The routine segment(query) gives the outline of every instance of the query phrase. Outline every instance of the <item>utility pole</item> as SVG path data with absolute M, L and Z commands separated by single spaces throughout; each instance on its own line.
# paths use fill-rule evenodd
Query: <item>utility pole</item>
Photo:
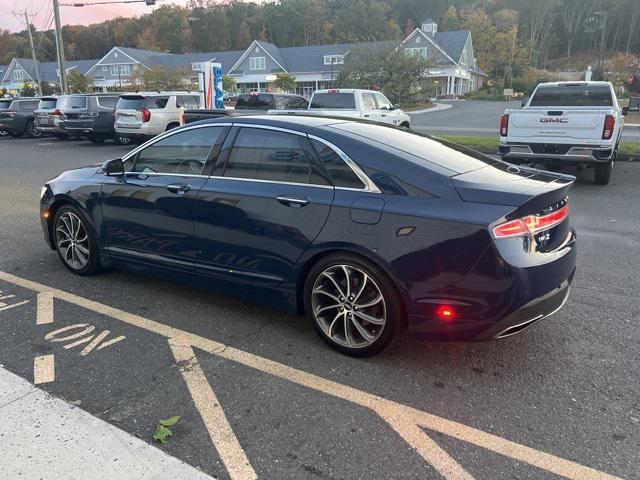
M 67 87 L 64 54 L 64 49 L 61 26 L 59 9 L 58 0 L 53 0 L 53 8 L 55 20 L 56 34 L 56 41 L 57 55 L 61 92 L 63 95 L 67 93 Z
M 37 86 L 38 95 L 42 97 L 42 80 L 41 78 L 39 64 L 37 60 L 33 40 L 30 22 L 28 16 L 28 12 L 25 10 L 24 12 L 25 24 L 27 28 L 30 44 L 35 70 Z

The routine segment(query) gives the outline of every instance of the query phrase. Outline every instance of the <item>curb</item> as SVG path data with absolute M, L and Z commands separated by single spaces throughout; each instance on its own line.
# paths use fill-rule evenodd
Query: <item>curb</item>
M 408 112 L 405 112 L 410 115 L 428 113 L 446 110 L 452 107 L 454 105 L 448 104 L 436 104 L 436 106 L 432 108 L 420 110 Z

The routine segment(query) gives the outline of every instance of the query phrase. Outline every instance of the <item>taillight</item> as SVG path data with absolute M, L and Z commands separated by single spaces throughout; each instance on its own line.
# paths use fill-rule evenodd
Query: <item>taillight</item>
M 559 209 L 551 213 L 544 215 L 530 215 L 498 225 L 493 228 L 493 234 L 495 238 L 504 238 L 519 237 L 537 233 L 544 230 L 550 229 L 559 224 L 567 218 L 569 214 L 569 206 L 567 204 Z
M 142 115 L 142 120 L 143 122 L 147 122 L 150 121 L 151 113 L 147 108 L 143 108 L 141 111 Z
M 607 140 L 611 139 L 612 137 L 615 126 L 615 118 L 613 115 L 607 114 L 605 118 L 604 126 L 602 135 L 602 139 Z
M 500 136 L 507 136 L 508 132 L 509 118 L 509 114 L 505 114 L 501 116 L 500 123 Z
M 50 114 L 50 115 L 55 116 L 61 116 L 62 114 L 62 112 L 58 109 L 54 109 Z

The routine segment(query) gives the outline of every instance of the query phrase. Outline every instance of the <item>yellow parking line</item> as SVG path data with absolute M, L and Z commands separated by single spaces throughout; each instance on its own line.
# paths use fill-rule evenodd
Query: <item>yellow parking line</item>
M 49 355 L 38 356 L 34 358 L 34 384 L 40 384 L 53 382 L 55 379 L 55 359 L 53 354 L 47 354 Z
M 36 324 L 40 325 L 53 323 L 53 304 L 54 298 L 52 292 L 42 292 L 37 295 L 37 315 Z
M 171 338 L 169 343 L 175 359 L 181 366 L 181 372 L 193 400 L 204 422 L 211 439 L 226 467 L 230 477 L 234 480 L 255 480 L 257 476 L 237 438 L 214 392 L 196 358 L 192 347 L 187 343 L 182 343 L 179 339 Z
M 579 464 L 505 439 L 457 422 L 445 419 L 321 377 L 317 376 L 198 335 L 189 333 L 149 319 L 60 290 L 53 288 L 0 271 L 0 279 L 38 292 L 51 291 L 55 297 L 171 339 L 179 339 L 180 344 L 198 348 L 207 352 L 289 381 L 354 403 L 371 409 L 387 422 L 391 420 L 396 431 L 447 479 L 464 478 L 455 475 L 469 475 L 451 459 L 441 453 L 429 455 L 421 445 L 427 436 L 418 435 L 415 426 L 421 426 L 487 449 L 567 478 L 577 480 L 614 480 L 618 477 Z

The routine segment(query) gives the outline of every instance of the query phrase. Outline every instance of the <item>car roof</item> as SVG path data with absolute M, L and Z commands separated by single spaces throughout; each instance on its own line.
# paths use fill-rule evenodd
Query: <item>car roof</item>
M 306 128 L 315 128 L 337 123 L 344 123 L 353 120 L 351 119 L 333 117 L 291 114 L 270 114 L 268 115 L 257 115 L 235 116 L 232 117 L 226 116 L 210 119 L 206 119 L 196 122 L 189 123 L 188 125 L 203 124 L 229 123 L 231 120 L 234 124 L 251 123 L 256 123 L 267 126 L 286 128 L 294 130 L 303 130 Z

